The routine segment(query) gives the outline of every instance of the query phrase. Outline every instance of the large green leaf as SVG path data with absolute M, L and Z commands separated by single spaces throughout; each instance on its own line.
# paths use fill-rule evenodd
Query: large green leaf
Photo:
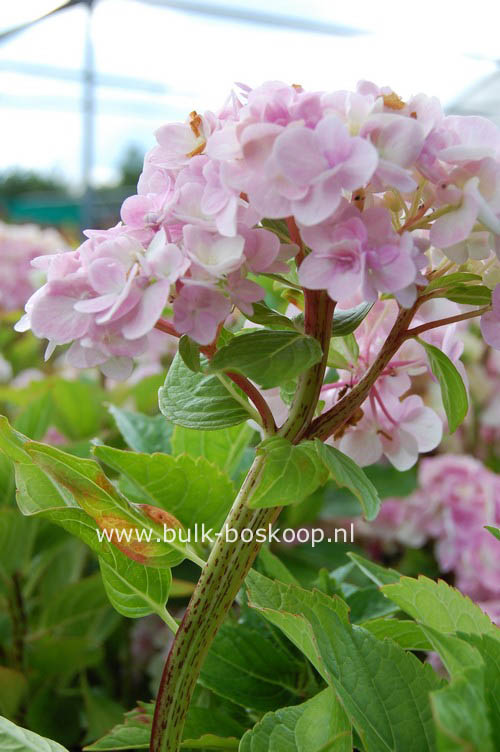
M 449 633 L 460 631 L 473 634 L 488 634 L 500 640 L 500 630 L 492 624 L 487 615 L 475 604 L 468 598 L 442 580 L 435 582 L 425 577 L 421 576 L 417 579 L 402 577 L 398 583 L 385 585 L 381 588 L 384 594 L 414 619 L 441 632 Z
M 195 458 L 185 455 L 174 457 L 163 454 L 145 454 L 126 451 L 104 446 L 95 446 L 94 455 L 107 465 L 122 474 L 127 483 L 121 486 L 126 488 L 127 496 L 138 503 L 144 503 L 159 507 L 179 519 L 186 528 L 192 529 L 196 523 L 216 528 L 221 526 L 233 501 L 235 491 L 232 483 L 225 473 L 202 457 Z
M 485 698 L 485 682 L 484 669 L 470 668 L 464 671 L 462 675 L 454 679 L 448 686 L 431 694 L 431 702 L 435 723 L 437 748 L 438 752 L 494 752 L 495 748 L 492 736 Z
M 110 404 L 108 408 L 114 419 L 120 432 L 128 446 L 135 451 L 150 453 L 157 452 L 170 452 L 170 439 L 173 427 L 161 414 L 153 417 L 136 412 L 132 412 Z
M 350 724 L 334 693 L 328 688 L 303 704 L 284 708 L 267 714 L 250 730 L 243 736 L 238 752 L 311 752 L 352 752 L 352 737 Z
M 314 440 L 318 455 L 331 475 L 339 486 L 348 488 L 360 502 L 366 520 L 372 520 L 377 516 L 380 506 L 380 499 L 377 490 L 361 468 L 350 458 L 334 447 L 324 444 L 318 440 Z
M 330 610 L 332 614 L 336 614 L 346 623 L 348 618 L 348 608 L 344 601 L 336 597 L 331 598 L 318 590 L 310 591 L 292 584 L 286 584 L 268 579 L 252 569 L 246 579 L 250 606 L 258 611 L 270 622 L 281 629 L 284 633 L 311 662 L 320 673 L 326 678 L 326 672 L 317 648 L 308 619 L 317 607 L 321 605 Z
M 442 683 L 430 666 L 421 663 L 411 653 L 407 653 L 391 640 L 381 641 L 362 628 L 345 624 L 335 613 L 321 605 L 315 608 L 311 620 L 311 624 L 318 649 L 332 685 L 363 742 L 366 752 L 424 752 L 435 749 L 429 696 L 429 692 L 441 687 Z
M 235 703 L 261 711 L 274 710 L 293 701 L 298 694 L 298 673 L 302 663 L 291 661 L 289 652 L 283 648 L 277 640 L 271 640 L 268 634 L 241 624 L 228 624 L 221 626 L 206 658 L 200 674 L 200 680 L 203 685 L 217 694 Z
M 241 373 L 257 383 L 263 388 L 270 388 L 292 379 L 320 360 L 322 356 L 321 346 L 316 339 L 290 331 L 272 331 L 264 329 L 237 336 L 216 352 L 209 365 L 209 372 L 234 371 Z
M 204 457 L 210 462 L 216 465 L 230 476 L 235 472 L 254 433 L 253 429 L 247 424 L 240 425 L 214 431 L 204 431 L 185 428 L 181 426 L 175 426 L 171 440 L 173 455 L 187 454 L 193 457 Z
M 430 366 L 433 373 L 440 385 L 443 404 L 448 421 L 450 433 L 454 432 L 464 419 L 468 410 L 468 398 L 466 389 L 461 376 L 453 362 L 440 350 L 436 347 L 420 339 L 428 357 Z
M 327 471 L 318 455 L 312 442 L 305 442 L 295 445 L 283 438 L 274 436 L 261 443 L 257 449 L 257 454 L 261 454 L 264 459 L 263 469 L 259 479 L 259 483 L 250 500 L 250 506 L 256 508 L 264 507 L 281 506 L 295 502 L 299 502 L 311 494 L 326 481 Z
M 6 718 L 0 717 L 0 748 L 5 752 L 68 752 L 65 748 L 56 742 L 52 741 L 19 726 L 17 726 Z
M 236 425 L 249 419 L 249 405 L 243 393 L 235 385 L 226 384 L 216 375 L 192 372 L 185 364 L 180 356 L 176 354 L 167 374 L 164 386 L 159 391 L 159 404 L 161 412 L 173 423 L 189 428 L 204 430 L 213 430 Z

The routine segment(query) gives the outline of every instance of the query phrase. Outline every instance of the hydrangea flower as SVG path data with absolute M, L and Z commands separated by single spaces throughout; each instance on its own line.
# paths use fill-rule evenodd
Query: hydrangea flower
M 22 309 L 36 287 L 37 275 L 31 267 L 31 262 L 39 256 L 68 250 L 68 244 L 60 234 L 52 228 L 43 229 L 34 224 L 20 225 L 12 225 L 0 222 L 0 309 L 7 311 Z
M 378 519 L 369 525 L 359 521 L 358 532 L 378 539 L 386 545 L 395 542 L 420 548 L 428 540 L 435 540 L 435 552 L 441 571 L 454 573 L 457 587 L 477 602 L 495 618 L 499 618 L 498 604 L 500 600 L 500 560 L 498 554 L 498 541 L 485 529 L 485 525 L 500 526 L 500 477 L 486 468 L 481 462 L 469 456 L 448 454 L 423 459 L 419 467 L 417 490 L 407 498 L 384 500 Z
M 454 260 L 485 259 L 500 251 L 500 138 L 498 128 L 482 118 L 445 117 L 437 100 L 418 93 L 404 102 L 390 89 L 362 81 L 354 92 L 306 91 L 300 87 L 273 80 L 253 89 L 241 85 L 218 112 L 190 113 L 185 122 L 162 125 L 156 132 L 157 143 L 146 156 L 136 195 L 123 202 L 120 225 L 106 231 L 90 231 L 79 249 L 32 262 L 47 273 L 47 283 L 30 298 L 19 330 L 31 328 L 36 335 L 49 340 L 48 355 L 59 345 L 67 345 L 70 362 L 80 367 L 98 366 L 115 374 L 129 374 L 133 359 L 148 348 L 149 336 L 161 318 L 169 317 L 169 326 L 189 335 L 203 346 L 210 344 L 234 307 L 250 316 L 253 304 L 266 296 L 257 275 L 290 274 L 290 260 L 296 256 L 300 283 L 308 289 L 322 289 L 343 306 L 351 298 L 373 302 L 382 296 L 395 296 L 402 307 L 413 306 L 418 290 L 427 284 L 426 272 L 439 250 Z M 488 341 L 499 344 L 494 334 L 496 308 L 482 320 Z M 365 411 L 366 421 L 385 422 L 376 401 Z M 264 218 L 288 222 L 288 233 L 262 224 Z M 406 441 L 402 433 L 398 438 L 400 449 Z

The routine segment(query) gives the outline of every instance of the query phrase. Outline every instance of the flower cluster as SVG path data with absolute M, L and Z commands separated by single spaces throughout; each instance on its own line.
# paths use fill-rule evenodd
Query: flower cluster
M 265 294 L 257 275 L 289 273 L 288 261 L 298 254 L 300 284 L 309 289 L 324 289 L 341 304 L 356 294 L 363 300 L 374 301 L 382 294 L 394 295 L 402 306 L 410 306 L 429 266 L 431 244 L 456 263 L 500 253 L 500 130 L 483 118 L 445 116 L 437 99 L 420 94 L 404 102 L 392 91 L 363 81 L 355 91 L 311 92 L 279 82 L 269 82 L 255 89 L 241 88 L 218 113 L 191 114 L 185 123 L 166 124 L 156 132 L 157 145 L 147 154 L 136 194 L 123 202 L 121 224 L 107 231 L 88 231 L 86 241 L 75 251 L 38 260 L 34 264 L 47 272 L 47 283 L 29 300 L 26 317 L 18 328 L 31 328 L 38 337 L 49 339 L 49 353 L 56 346 L 72 343 L 67 356 L 76 367 L 100 366 L 107 374 L 124 376 L 130 371 L 130 360 L 146 350 L 149 334 L 163 315 L 172 316 L 172 327 L 203 345 L 211 343 L 234 305 L 247 315 Z M 484 337 L 494 346 L 499 346 L 500 314 L 498 292 L 493 309 L 483 320 Z M 271 232 L 260 224 L 263 218 L 292 221 L 298 233 Z M 419 406 L 406 403 L 411 421 Z
M 32 260 L 42 255 L 67 250 L 67 244 L 60 234 L 54 229 L 43 229 L 34 224 L 20 225 L 13 225 L 0 222 L 0 310 L 7 311 L 21 310 L 37 285 L 36 273 L 31 267 Z
M 428 540 L 435 540 L 435 554 L 442 572 L 454 572 L 456 587 L 478 602 L 500 623 L 500 561 L 498 555 L 498 542 L 491 533 L 484 529 L 485 525 L 500 526 L 500 477 L 489 470 L 480 462 L 466 455 L 448 455 L 422 459 L 419 469 L 419 488 L 411 495 L 403 499 L 389 499 L 383 502 L 378 519 L 369 525 L 360 521 L 358 530 L 387 544 L 395 542 L 419 548 Z

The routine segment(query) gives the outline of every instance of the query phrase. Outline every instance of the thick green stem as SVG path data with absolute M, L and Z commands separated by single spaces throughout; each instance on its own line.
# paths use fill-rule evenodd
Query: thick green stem
M 315 291 L 305 290 L 306 304 L 304 330 L 307 335 L 314 337 L 318 340 L 322 348 L 323 354 L 323 359 L 301 376 L 288 419 L 279 432 L 282 436 L 291 440 L 296 444 L 300 441 L 312 420 L 318 401 L 327 363 L 333 316 L 335 304 L 324 291 Z
M 280 508 L 264 509 L 249 509 L 248 503 L 258 484 L 264 458 L 260 454 L 255 460 L 237 497 L 225 524 L 225 529 L 237 530 L 237 538 L 234 543 L 226 542 L 224 531 L 215 545 L 204 569 L 178 631 L 164 669 L 157 699 L 150 748 L 151 752 L 177 752 L 180 746 L 185 719 L 191 698 L 200 670 L 211 644 L 258 552 L 260 545 L 255 539 L 255 531 L 271 524 L 279 514 Z M 241 532 L 249 528 L 254 534 L 251 543 L 241 541 Z
M 256 540 L 256 531 L 272 524 L 279 514 L 280 508 L 262 509 L 250 509 L 249 503 L 260 479 L 265 456 L 258 454 L 235 501 L 222 532 L 205 566 L 175 638 L 164 669 L 157 698 L 150 747 L 150 752 L 179 752 L 185 720 L 193 692 L 206 655 L 242 584 L 262 544 Z M 280 433 L 291 441 L 298 441 L 313 417 L 320 391 L 327 360 L 334 305 L 324 292 L 306 291 L 305 332 L 317 338 L 323 348 L 323 358 L 303 376 L 287 422 Z M 236 531 L 235 542 L 227 542 L 224 533 L 228 528 Z M 252 531 L 251 540 L 243 541 L 240 536 L 243 530 Z

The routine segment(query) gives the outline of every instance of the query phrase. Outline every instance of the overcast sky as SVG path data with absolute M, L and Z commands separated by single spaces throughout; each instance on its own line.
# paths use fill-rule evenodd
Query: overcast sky
M 96 125 L 96 160 L 94 177 L 97 182 L 112 180 L 118 160 L 130 142 L 147 150 L 154 142 L 153 130 L 166 120 L 183 119 L 190 110 L 220 107 L 234 80 L 256 85 L 266 79 L 280 79 L 314 88 L 349 88 L 362 78 L 390 85 L 404 97 L 422 91 L 439 96 L 445 104 L 453 101 L 467 88 L 496 69 L 495 59 L 500 58 L 500 4 L 491 0 L 475 0 L 473 4 L 447 0 L 422 0 L 416 2 L 357 0 L 351 2 L 332 0 L 232 0 L 220 4 L 317 19 L 367 30 L 367 34 L 343 37 L 284 30 L 197 16 L 129 0 L 98 0 L 92 17 L 97 73 L 138 79 L 159 85 L 156 93 L 104 86 L 99 89 Z M 80 85 L 75 81 L 28 75 L 15 70 L 19 63 L 61 67 L 69 74 L 77 74 L 83 59 L 86 11 L 79 6 L 60 13 L 0 45 L 0 95 L 2 134 L 0 141 L 0 170 L 14 165 L 61 173 L 77 184 L 81 173 Z M 12 3 L 3 1 L 0 16 L 1 27 L 15 21 Z M 43 0 L 17 0 L 33 5 Z

